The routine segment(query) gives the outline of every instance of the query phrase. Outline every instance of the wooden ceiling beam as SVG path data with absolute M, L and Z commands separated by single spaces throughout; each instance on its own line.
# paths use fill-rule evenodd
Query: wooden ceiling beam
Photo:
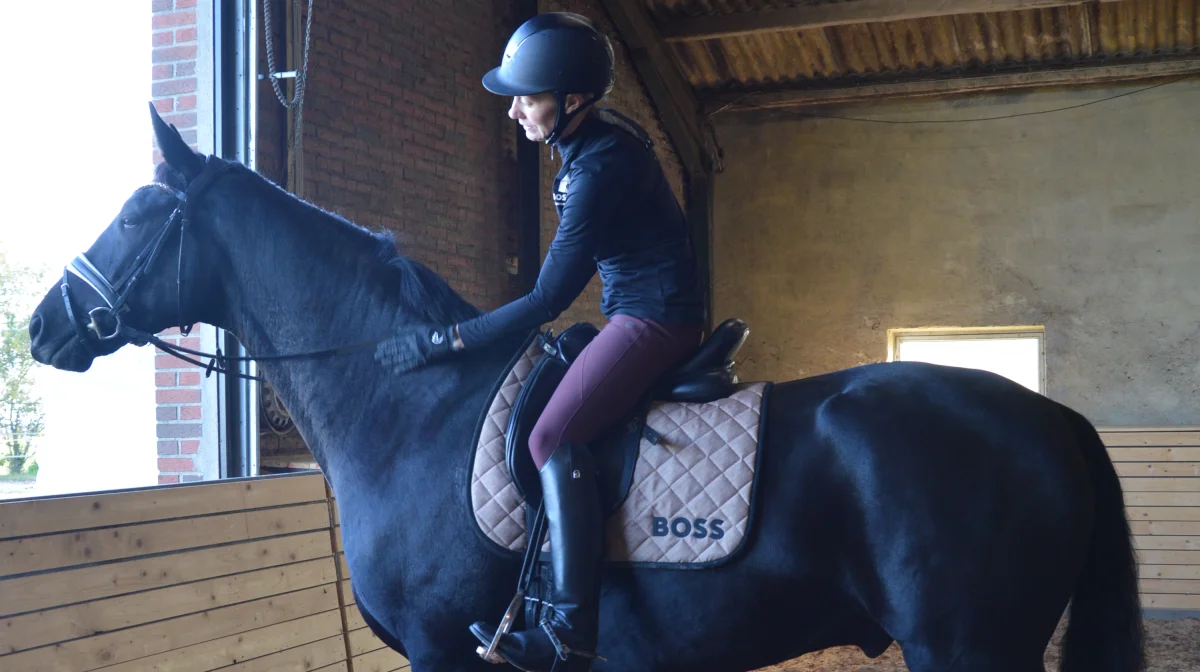
M 1086 66 L 1012 73 L 905 81 L 833 88 L 751 93 L 726 93 L 704 98 L 706 108 L 714 112 L 722 110 L 752 110 L 790 108 L 823 105 L 841 105 L 886 99 L 930 97 L 980 93 L 1039 87 L 1073 87 L 1098 84 L 1106 84 L 1171 77 L 1184 77 L 1200 75 L 1200 57 L 1173 57 L 1168 59 L 1101 66 Z
M 685 78 L 676 61 L 663 41 L 642 0 L 602 0 L 603 5 L 623 39 L 631 55 L 635 69 L 645 84 L 654 105 L 663 121 L 665 131 L 674 145 L 688 174 L 704 173 L 711 169 L 703 151 L 703 121 L 700 116 L 700 105 L 692 88 Z
M 1116 2 L 1120 0 L 846 0 L 841 2 L 680 19 L 662 27 L 662 38 L 669 42 L 694 41 L 773 32 L 794 31 L 844 25 L 895 21 L 951 15 L 1026 10 L 1105 2 Z
M 711 268 L 712 176 L 715 162 L 706 150 L 705 133 L 709 127 L 707 119 L 701 117 L 701 105 L 693 89 L 681 70 L 668 45 L 664 42 L 643 0 L 602 0 L 603 5 L 628 49 L 636 71 L 644 84 L 666 132 L 678 155 L 683 168 L 687 175 L 685 201 L 687 218 L 692 229 L 692 241 L 696 251 L 698 279 L 705 290 L 705 313 L 706 331 L 712 327 L 712 277 Z

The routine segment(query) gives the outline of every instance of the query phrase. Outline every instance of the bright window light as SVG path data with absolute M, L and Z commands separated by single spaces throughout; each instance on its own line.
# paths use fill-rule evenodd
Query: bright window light
M 0 252 L 13 264 L 28 269 L 28 287 L 13 299 L 17 317 L 26 318 L 48 290 L 53 298 L 63 265 L 94 242 L 136 188 L 152 180 L 152 138 L 146 102 L 151 98 L 151 3 L 147 1 L 72 2 L 0 2 L 0 76 L 7 101 L 0 109 L 0 154 L 9 159 L 2 196 L 4 215 L 0 220 Z M 38 469 L 32 482 L 10 472 L 11 458 L 0 468 L 0 499 L 157 485 L 155 354 L 153 347 L 127 347 L 113 355 L 98 359 L 88 373 L 76 374 L 37 365 L 29 394 L 40 400 L 44 416 L 43 431 L 30 435 Z M 0 445 L 0 455 L 11 449 Z
M 890 359 L 894 361 L 915 361 L 989 371 L 1005 377 L 1036 392 L 1045 394 L 1044 365 L 1044 333 L 1041 329 L 1027 328 L 1016 330 L 999 328 L 995 329 L 963 330 L 891 330 L 892 346 Z

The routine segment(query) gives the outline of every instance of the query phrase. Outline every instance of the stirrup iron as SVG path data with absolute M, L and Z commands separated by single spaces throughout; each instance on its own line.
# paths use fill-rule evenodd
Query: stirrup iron
M 476 652 L 485 662 L 496 664 L 508 663 L 497 651 L 501 638 L 510 633 L 518 615 L 524 606 L 527 591 L 532 579 L 533 572 L 537 564 L 536 560 L 541 551 L 547 530 L 545 506 L 541 503 L 536 514 L 533 529 L 530 535 L 516 592 L 500 622 L 488 647 L 478 646 Z
M 488 647 L 478 646 L 476 652 L 484 661 L 495 664 L 501 664 L 509 662 L 498 654 L 497 650 L 502 637 L 509 633 L 517 616 L 524 604 L 524 594 L 523 590 L 518 590 L 506 611 Z

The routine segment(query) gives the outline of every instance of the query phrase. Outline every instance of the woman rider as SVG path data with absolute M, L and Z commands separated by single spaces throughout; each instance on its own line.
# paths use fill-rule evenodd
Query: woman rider
M 592 106 L 611 91 L 615 76 L 611 43 L 587 18 L 572 13 L 546 13 L 527 21 L 509 39 L 500 66 L 485 74 L 482 85 L 492 93 L 514 97 L 507 115 L 520 123 L 528 139 L 553 145 L 562 155 L 562 166 L 553 183 L 553 199 L 561 221 L 531 293 L 462 324 L 444 326 L 420 325 L 408 328 L 380 347 L 377 358 L 403 372 L 516 332 L 527 332 L 557 318 L 579 296 L 598 269 L 603 282 L 602 311 L 609 321 L 570 367 L 532 431 L 529 444 L 543 489 L 552 551 L 553 605 L 538 627 L 504 636 L 498 648 L 505 659 L 522 670 L 590 670 L 596 647 L 603 526 L 593 462 L 586 445 L 627 413 L 654 381 L 694 352 L 702 339 L 703 302 L 689 228 L 644 130 L 616 112 Z M 497 626 L 476 622 L 470 630 L 489 645 Z

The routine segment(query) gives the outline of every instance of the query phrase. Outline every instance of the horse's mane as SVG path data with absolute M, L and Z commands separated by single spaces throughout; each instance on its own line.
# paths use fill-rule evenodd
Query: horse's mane
M 427 320 L 444 325 L 461 322 L 480 315 L 480 311 L 464 299 L 443 279 L 430 269 L 416 261 L 401 254 L 391 232 L 376 233 L 361 229 L 375 240 L 378 246 L 377 257 L 384 266 L 395 271 L 400 278 L 398 283 L 400 296 L 406 304 L 422 312 Z
M 339 230 L 350 232 L 365 244 L 367 252 L 382 272 L 385 286 L 394 287 L 397 295 L 404 305 L 416 312 L 423 320 L 438 324 L 457 323 L 479 315 L 480 311 L 464 299 L 443 279 L 425 265 L 401 254 L 393 233 L 389 231 L 377 232 L 369 230 L 343 217 L 297 197 L 256 172 L 235 163 L 233 168 L 257 178 L 297 206 L 310 218 L 331 220 Z M 187 179 L 164 161 L 155 167 L 155 180 L 181 190 L 186 189 Z

